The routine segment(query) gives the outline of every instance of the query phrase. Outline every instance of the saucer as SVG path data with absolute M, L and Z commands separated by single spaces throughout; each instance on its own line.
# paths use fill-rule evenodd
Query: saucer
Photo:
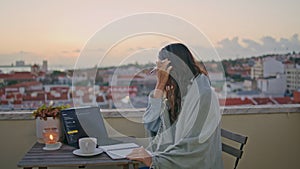
M 61 142 L 59 142 L 55 143 L 53 146 L 49 147 L 46 146 L 42 148 L 44 149 L 42 150 L 56 150 L 61 149 L 59 148 L 63 145 L 62 144 Z
M 74 155 L 83 156 L 92 156 L 97 155 L 102 153 L 104 151 L 102 149 L 96 148 L 94 152 L 92 153 L 81 153 L 83 152 L 79 149 L 74 150 L 73 153 Z

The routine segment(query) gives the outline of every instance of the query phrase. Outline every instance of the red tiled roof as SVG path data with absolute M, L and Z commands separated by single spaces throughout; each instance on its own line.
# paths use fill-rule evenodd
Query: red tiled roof
M 300 91 L 294 91 L 293 94 L 294 100 L 296 103 L 300 103 Z
M 112 94 L 111 93 L 106 95 L 106 99 L 108 100 L 112 99 Z
M 274 104 L 274 102 L 269 98 L 259 98 L 255 97 L 257 98 L 253 98 L 257 103 L 258 105 L 269 104 Z
M 31 81 L 27 82 L 23 82 L 8 86 L 5 88 L 13 88 L 28 87 L 42 85 L 42 83 L 35 81 Z
M 68 100 L 68 94 L 66 93 L 60 93 L 60 95 L 61 96 L 57 97 L 54 96 L 50 94 L 52 93 L 47 93 L 47 100 Z
M 10 74 L 0 74 L 0 79 L 6 79 L 10 77 Z
M 46 73 L 41 71 L 37 74 L 40 76 L 45 76 L 46 74 Z
M 254 105 L 254 104 L 251 100 L 247 98 L 243 99 L 239 98 L 228 98 L 224 99 L 219 99 L 219 101 L 220 105 L 224 106 L 224 105 L 228 106 L 233 105 Z
M 50 88 L 51 92 L 52 90 L 57 91 L 63 91 L 68 92 L 70 88 L 66 86 L 58 86 L 54 87 L 52 87 Z
M 102 96 L 97 96 L 96 98 L 96 102 L 104 102 L 104 97 Z
M 15 100 L 14 99 L 13 104 L 22 104 L 22 101 L 20 100 Z
M 16 99 L 22 99 L 23 98 L 22 94 L 18 93 L 16 94 L 15 95 Z
M 8 104 L 8 101 L 6 100 L 2 100 L 1 99 L 0 104 Z
M 7 74 L 0 74 L 0 78 L 2 79 L 9 80 L 25 80 L 34 79 L 37 77 L 30 72 L 13 72 L 15 73 Z
M 24 95 L 23 98 L 24 101 L 44 101 L 45 99 L 44 93 L 38 93 L 36 97 L 33 97 L 29 94 Z
M 289 60 L 287 60 L 282 62 L 285 64 L 293 64 L 293 62 Z
M 14 98 L 14 94 L 7 94 L 6 97 L 6 99 L 10 99 Z
M 295 102 L 289 97 L 276 97 L 272 99 L 276 100 L 278 103 L 279 104 L 295 104 Z
M 4 95 L 6 93 L 4 91 L 0 90 L 0 96 Z
M 66 78 L 68 76 L 65 74 L 60 74 L 58 75 L 57 76 L 57 77 L 62 78 Z

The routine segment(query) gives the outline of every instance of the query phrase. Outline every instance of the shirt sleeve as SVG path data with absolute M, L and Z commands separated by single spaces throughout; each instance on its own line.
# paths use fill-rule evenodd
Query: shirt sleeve
M 148 105 L 146 109 L 145 113 L 143 117 L 144 125 L 146 129 L 153 133 L 157 133 L 158 130 L 161 122 L 161 120 L 160 116 L 163 102 L 162 103 L 162 98 L 153 98 L 153 94 L 150 94 L 149 97 L 148 101 Z

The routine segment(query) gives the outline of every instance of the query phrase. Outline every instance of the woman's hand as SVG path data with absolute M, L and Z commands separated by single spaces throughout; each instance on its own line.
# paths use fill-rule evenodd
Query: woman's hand
M 150 166 L 152 163 L 152 158 L 150 154 L 142 147 L 134 149 L 133 149 L 131 153 L 128 155 L 127 156 L 128 159 L 133 160 L 139 161 L 144 163 L 146 166 Z
M 172 62 L 169 61 L 171 60 L 165 59 L 161 61 L 160 60 L 156 62 L 157 68 L 157 81 L 154 93 L 154 98 L 161 98 L 163 95 L 163 91 L 168 80 L 170 71 L 171 71 L 172 68 L 173 67 L 168 65 Z

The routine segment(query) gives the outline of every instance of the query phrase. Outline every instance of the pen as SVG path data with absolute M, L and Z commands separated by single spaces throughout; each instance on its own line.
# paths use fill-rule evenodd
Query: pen
M 155 66 L 149 73 L 150 75 L 154 73 L 157 69 L 157 66 Z

